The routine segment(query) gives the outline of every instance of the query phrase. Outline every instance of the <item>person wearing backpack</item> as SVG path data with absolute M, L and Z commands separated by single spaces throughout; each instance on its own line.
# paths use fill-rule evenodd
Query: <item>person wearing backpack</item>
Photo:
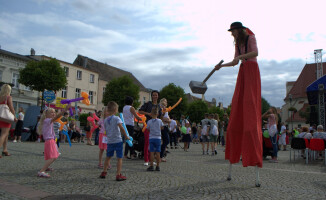
M 211 152 L 212 150 L 211 155 L 213 156 L 217 154 L 216 148 L 218 133 L 218 124 L 217 120 L 214 119 L 214 114 L 210 114 L 209 117 L 210 123 L 210 127 L 208 129 L 210 139 L 209 140 L 211 147 Z

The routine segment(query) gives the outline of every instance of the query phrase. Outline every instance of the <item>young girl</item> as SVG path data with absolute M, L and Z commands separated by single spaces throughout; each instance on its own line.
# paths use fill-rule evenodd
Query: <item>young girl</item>
M 186 133 L 183 137 L 184 147 L 184 151 L 186 151 L 187 153 L 189 146 L 190 141 L 191 143 L 191 127 L 189 122 L 187 120 L 186 125 L 187 131 Z
M 99 151 L 99 161 L 98 168 L 103 168 L 102 159 L 103 153 L 105 149 L 106 151 L 107 147 L 107 143 L 103 143 L 103 137 L 107 137 L 106 134 L 104 124 L 104 116 L 107 114 L 105 114 L 107 111 L 106 107 L 104 107 L 104 111 L 102 113 L 101 117 L 99 121 L 99 125 L 100 129 L 99 134 L 99 145 L 98 145 L 100 150 Z M 109 168 L 110 170 L 111 166 L 109 163 Z
M 45 142 L 44 145 L 44 155 L 45 163 L 42 169 L 38 172 L 38 176 L 40 177 L 44 177 L 49 178 L 50 176 L 49 174 L 44 171 L 52 171 L 52 169 L 48 167 L 58 158 L 59 154 L 56 143 L 55 142 L 55 137 L 56 137 L 54 132 L 53 125 L 54 121 L 58 119 L 61 115 L 62 117 L 62 112 L 56 114 L 55 110 L 51 108 L 49 108 L 43 112 L 41 118 L 39 122 L 38 131 L 38 133 L 42 134 Z M 70 105 L 68 105 L 65 109 L 69 109 Z
M 277 122 L 278 122 L 277 111 L 275 107 L 270 107 L 270 108 L 267 112 L 263 114 L 262 118 L 268 118 L 268 130 L 271 131 L 272 127 L 276 128 L 277 130 Z M 277 157 L 278 149 L 277 136 L 277 132 L 272 138 L 271 136 L 270 138 L 272 143 L 273 149 L 272 161 L 271 159 L 270 162 L 276 163 L 278 162 Z M 277 131 L 276 129 L 276 133 Z

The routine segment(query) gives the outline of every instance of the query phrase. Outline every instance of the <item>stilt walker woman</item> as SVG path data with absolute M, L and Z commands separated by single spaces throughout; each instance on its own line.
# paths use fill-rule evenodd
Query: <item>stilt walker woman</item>
M 260 187 L 259 178 L 259 174 L 258 167 L 262 168 L 262 137 L 261 114 L 261 84 L 259 68 L 257 62 L 258 50 L 255 35 L 247 28 L 243 26 L 241 22 L 233 22 L 229 30 L 234 38 L 235 46 L 235 56 L 233 61 L 220 65 L 216 65 L 214 69 L 218 70 L 222 67 L 234 66 L 241 62 L 234 94 L 232 99 L 231 112 L 227 132 L 225 159 L 229 160 L 230 164 L 228 180 L 231 180 L 231 170 L 232 164 L 239 162 L 241 156 L 243 167 L 252 166 L 256 166 L 256 186 Z

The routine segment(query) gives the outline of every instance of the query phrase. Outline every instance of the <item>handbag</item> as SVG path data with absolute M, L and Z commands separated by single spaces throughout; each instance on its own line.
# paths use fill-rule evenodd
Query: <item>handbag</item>
M 15 116 L 14 118 L 14 114 L 11 113 L 9 108 L 7 104 L 7 97 L 5 103 L 6 104 L 0 104 L 0 121 L 7 122 L 5 123 L 10 123 L 14 122 Z

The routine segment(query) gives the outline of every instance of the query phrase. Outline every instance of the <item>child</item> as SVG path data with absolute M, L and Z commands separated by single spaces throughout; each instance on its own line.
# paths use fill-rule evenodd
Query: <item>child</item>
M 191 131 L 192 133 L 191 128 L 189 121 L 187 121 L 185 125 L 186 125 L 187 131 L 186 133 L 183 137 L 184 147 L 184 151 L 185 151 L 187 152 L 189 148 L 189 144 L 191 141 Z
M 62 112 L 56 114 L 55 110 L 51 108 L 49 108 L 43 112 L 39 123 L 38 129 L 38 133 L 42 134 L 45 142 L 44 145 L 44 158 L 46 161 L 43 167 L 38 173 L 38 177 L 44 177 L 49 178 L 50 176 L 49 174 L 44 171 L 52 171 L 52 169 L 48 167 L 58 158 L 59 154 L 56 143 L 55 142 L 55 137 L 56 137 L 54 132 L 53 125 L 54 121 L 58 119 L 61 115 L 62 117 Z M 65 109 L 69 109 L 70 105 L 68 105 Z
M 276 130 L 277 128 L 277 121 L 278 123 L 277 111 L 275 107 L 270 107 L 268 111 L 262 115 L 262 118 L 268 118 L 268 129 L 270 133 L 274 126 Z M 273 163 L 278 163 L 277 156 L 278 152 L 277 135 L 276 133 L 273 137 L 270 137 L 272 143 L 273 149 L 272 159 L 269 161 Z M 277 130 L 276 131 L 277 133 Z
M 129 138 L 126 134 L 125 130 L 123 128 L 121 119 L 114 114 L 118 113 L 118 104 L 112 101 L 110 101 L 107 106 L 107 113 L 105 116 L 104 125 L 107 136 L 108 141 L 107 146 L 107 156 L 104 164 L 104 168 L 102 174 L 101 172 L 100 178 L 105 178 L 107 174 L 107 172 L 110 162 L 111 157 L 114 155 L 114 151 L 116 151 L 117 160 L 117 164 L 116 181 L 123 181 L 127 179 L 126 177 L 121 174 L 122 163 L 123 151 L 123 143 L 120 131 L 121 131 L 126 140 L 129 140 Z
M 103 152 L 107 149 L 107 138 L 105 142 L 105 138 L 108 136 L 106 136 L 104 124 L 104 117 L 107 110 L 105 106 L 103 113 L 102 111 L 101 117 L 99 121 L 99 125 L 100 129 L 99 134 L 99 145 L 98 145 L 100 150 L 99 151 L 99 161 L 98 168 L 103 168 L 102 159 Z M 109 170 L 111 168 L 110 164 L 109 166 Z M 104 139 L 104 143 L 103 141 Z
M 156 160 L 157 162 L 155 171 L 160 171 L 159 163 L 160 163 L 161 142 L 161 130 L 163 130 L 163 124 L 161 119 L 157 119 L 158 113 L 159 111 L 157 107 L 153 107 L 151 113 L 152 119 L 147 122 L 147 128 L 149 132 L 149 136 L 150 154 L 150 165 L 147 169 L 147 171 L 154 171 L 154 166 L 153 168 L 154 163 L 153 162 L 154 158 L 154 154 L 155 154 Z

